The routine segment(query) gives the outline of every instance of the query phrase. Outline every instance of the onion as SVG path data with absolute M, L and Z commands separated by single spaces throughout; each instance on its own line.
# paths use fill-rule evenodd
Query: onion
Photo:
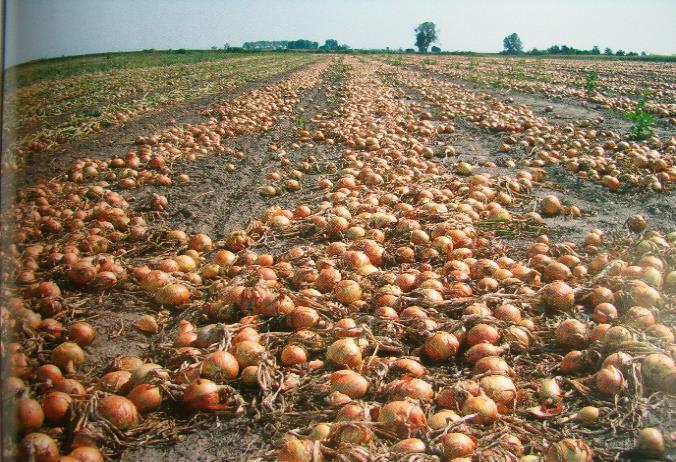
M 78 344 L 71 342 L 64 342 L 57 346 L 52 352 L 52 362 L 56 365 L 70 373 L 74 372 L 75 368 L 81 366 L 85 361 L 85 354 Z
M 316 289 L 322 292 L 332 291 L 337 283 L 341 281 L 342 277 L 340 271 L 332 267 L 327 267 L 320 270 L 318 277 L 314 284 Z
M 442 410 L 432 415 L 428 420 L 428 426 L 433 430 L 438 430 L 446 428 L 448 424 L 460 420 L 458 419 L 462 418 L 453 411 L 449 410 Z
M 155 294 L 155 300 L 158 304 L 166 306 L 175 306 L 187 303 L 190 299 L 190 292 L 187 287 L 181 284 L 173 283 L 164 286 L 158 289 Z
M 170 276 L 165 272 L 156 270 L 152 270 L 140 279 L 140 284 L 143 289 L 150 292 L 154 292 L 158 289 L 170 283 Z
M 568 284 L 562 281 L 555 281 L 545 286 L 541 292 L 542 299 L 546 306 L 547 307 L 553 310 L 560 311 L 567 311 L 572 309 L 575 303 L 575 296 L 573 291 Z
M 485 342 L 493 344 L 497 344 L 500 339 L 500 334 L 497 328 L 488 324 L 479 323 L 472 327 L 466 334 L 465 341 L 469 347 Z
M 220 393 L 222 387 L 207 379 L 198 379 L 191 383 L 190 383 L 184 392 L 183 401 L 188 409 L 193 410 L 207 410 L 218 409 L 222 407 L 220 403 Z
M 18 448 L 18 459 L 22 462 L 59 462 L 59 449 L 55 441 L 47 435 L 43 433 L 28 433 L 20 442 Z
M 479 343 L 469 348 L 465 353 L 465 359 L 469 365 L 474 365 L 478 361 L 483 358 L 489 356 L 498 356 L 503 350 L 499 347 L 490 343 Z
M 481 393 L 481 389 L 478 383 L 472 380 L 464 380 L 451 387 L 447 387 L 443 388 L 439 391 L 435 400 L 438 406 L 448 409 L 458 409 L 469 396 L 477 396 Z
M 656 428 L 647 427 L 641 430 L 638 435 L 635 445 L 635 451 L 638 455 L 654 458 L 660 458 L 666 453 L 664 438 L 661 432 Z
M 202 233 L 198 233 L 191 237 L 188 245 L 189 249 L 195 250 L 198 252 L 205 252 L 210 250 L 214 247 L 212 241 L 207 235 Z
M 378 422 L 382 423 L 386 430 L 403 437 L 409 437 L 417 432 L 426 425 L 426 421 L 424 413 L 419 407 L 412 403 L 407 401 L 393 401 L 381 407 L 378 417 Z
M 340 302 L 344 303 L 349 304 L 361 299 L 362 295 L 362 290 L 360 286 L 357 282 L 350 280 L 341 280 L 335 284 L 334 288 L 333 293 L 336 299 Z
M 588 336 L 590 341 L 594 342 L 602 340 L 605 334 L 612 326 L 609 324 L 596 324 L 591 331 Z
M 205 377 L 218 382 L 235 379 L 239 373 L 239 364 L 236 358 L 230 353 L 223 351 L 216 351 L 206 356 L 201 366 L 201 374 Z
M 625 321 L 625 325 L 636 328 L 637 329 L 644 330 L 651 326 L 655 324 L 656 321 L 652 312 L 646 308 L 639 306 L 634 306 L 625 312 L 624 317 Z
M 52 384 L 59 381 L 63 379 L 63 375 L 60 369 L 56 365 L 50 364 L 44 364 L 36 369 L 36 376 L 37 380 L 41 382 L 45 382 L 50 381 Z
M 622 326 L 613 326 L 607 330 L 602 339 L 603 344 L 608 348 L 612 349 L 616 349 L 620 347 L 624 342 L 628 342 L 634 340 L 634 336 L 629 330 Z
M 554 216 L 559 215 L 562 211 L 562 206 L 559 200 L 555 195 L 549 195 L 544 197 L 541 201 L 540 205 L 540 209 L 543 215 L 548 216 Z
M 595 380 L 596 388 L 602 393 L 610 395 L 618 394 L 622 390 L 624 383 L 624 379 L 621 372 L 618 369 L 611 365 L 603 368 L 595 374 Z
M 618 315 L 617 309 L 613 304 L 604 302 L 597 305 L 594 309 L 592 317 L 593 320 L 599 323 L 607 323 L 614 319 L 616 319 Z
M 103 456 L 97 448 L 93 447 L 86 446 L 82 446 L 74 449 L 69 456 L 81 462 L 103 462 L 104 460 Z
M 124 390 L 131 378 L 131 373 L 127 371 L 121 370 L 107 373 L 100 379 L 99 384 L 99 388 L 104 391 L 112 393 L 119 393 Z
M 636 281 L 630 292 L 632 298 L 636 304 L 641 306 L 648 307 L 653 307 L 657 305 L 661 301 L 661 297 L 658 291 L 652 287 L 640 281 Z
M 496 319 L 514 323 L 518 323 L 522 321 L 521 312 L 516 306 L 509 304 L 504 304 L 495 308 L 493 315 Z
M 368 443 L 372 439 L 373 435 L 371 431 L 367 426 L 353 423 L 335 423 L 332 428 L 332 433 L 337 441 L 342 444 L 359 445 Z
M 323 462 L 324 460 L 319 444 L 315 442 L 307 440 L 301 440 L 292 436 L 286 436 L 283 441 L 282 448 L 278 451 L 277 458 L 278 462 Z
M 126 370 L 131 372 L 143 364 L 143 360 L 135 356 L 123 356 L 116 359 L 116 367 L 121 370 Z
M 551 262 L 543 269 L 544 277 L 546 281 L 555 281 L 557 280 L 564 281 L 570 278 L 572 274 L 570 269 L 564 264 L 559 262 Z
M 498 419 L 499 415 L 496 403 L 490 398 L 486 396 L 471 396 L 464 401 L 461 409 L 463 414 L 466 415 L 477 414 L 476 419 L 478 423 L 486 425 L 491 423 Z
M 21 433 L 28 433 L 38 430 L 43 424 L 45 416 L 42 408 L 38 402 L 29 398 L 23 398 L 16 401 L 15 414 L 16 429 Z
M 297 307 L 290 313 L 286 317 L 287 324 L 295 330 L 314 327 L 320 319 L 318 312 L 310 307 Z
M 494 401 L 499 406 L 507 408 L 514 408 L 517 397 L 517 392 L 516 387 L 511 379 L 502 375 L 489 375 L 482 378 L 479 383 L 481 388 L 486 395 Z
M 472 372 L 476 375 L 478 375 L 489 372 L 493 374 L 497 374 L 504 373 L 509 374 L 512 372 L 511 368 L 507 362 L 503 359 L 497 356 L 487 356 L 477 361 L 474 366 Z
M 54 389 L 74 396 L 81 396 L 85 394 L 85 389 L 83 385 L 79 381 L 72 379 L 64 379 L 59 381 L 54 384 Z
M 38 284 L 34 291 L 36 298 L 49 299 L 61 297 L 61 293 L 60 289 L 56 283 L 50 281 L 46 282 L 42 282 Z
M 128 393 L 127 398 L 135 405 L 139 412 L 143 413 L 157 410 L 161 406 L 162 400 L 162 394 L 160 388 L 151 384 L 143 383 L 136 386 Z
M 157 380 L 163 381 L 168 380 L 169 376 L 166 370 L 163 369 L 160 365 L 152 363 L 143 363 L 132 371 L 132 375 L 130 381 L 130 386 L 135 386 L 142 383 L 151 383 Z
M 325 441 L 328 437 L 330 433 L 331 429 L 331 425 L 326 423 L 320 423 L 315 425 L 312 430 L 308 438 L 313 441 Z
M 285 366 L 292 366 L 305 363 L 307 362 L 307 353 L 304 348 L 297 345 L 286 345 L 282 350 L 280 357 L 281 363 Z
M 565 374 L 570 374 L 579 372 L 583 370 L 587 367 L 587 363 L 582 352 L 578 350 L 572 350 L 565 355 L 561 362 L 559 367 L 561 372 Z
M 545 378 L 540 381 L 538 392 L 539 398 L 544 401 L 557 403 L 557 402 L 561 401 L 563 393 L 556 379 L 552 378 Z
M 143 315 L 134 322 L 134 326 L 142 332 L 150 334 L 155 334 L 159 332 L 159 325 L 155 317 L 148 315 Z
M 90 345 L 93 341 L 95 337 L 96 333 L 93 327 L 89 324 L 85 322 L 80 321 L 72 324 L 69 333 L 69 340 L 74 342 L 81 346 L 85 346 Z
M 671 386 L 668 382 L 671 372 L 675 370 L 676 366 L 673 359 L 661 353 L 654 353 L 646 356 L 643 360 L 641 366 L 641 373 L 644 381 L 647 386 L 653 389 L 664 390 L 668 390 Z
M 233 353 L 239 364 L 240 368 L 244 368 L 248 366 L 257 365 L 265 351 L 263 346 L 256 342 L 248 340 L 244 340 L 236 344 L 234 348 Z
M 442 436 L 441 443 L 445 462 L 460 458 L 471 456 L 476 448 L 476 443 L 474 439 L 462 433 L 453 432 Z
M 97 409 L 100 416 L 108 420 L 114 426 L 121 430 L 131 429 L 139 424 L 140 420 L 137 408 L 132 401 L 124 397 L 116 395 L 111 395 L 99 400 Z
M 423 380 L 416 378 L 406 377 L 403 379 L 393 381 L 385 386 L 384 391 L 388 396 L 390 400 L 402 400 L 408 398 L 423 400 L 431 400 L 434 394 L 433 390 L 431 385 Z
M 425 443 L 421 440 L 417 438 L 409 438 L 400 441 L 391 447 L 391 451 L 394 453 L 399 454 L 424 453 L 426 449 Z
M 573 348 L 583 348 L 587 343 L 587 328 L 585 324 L 575 319 L 566 319 L 559 324 L 555 331 L 555 336 L 558 342 L 562 345 Z
M 391 370 L 398 370 L 403 372 L 407 376 L 419 377 L 425 374 L 425 369 L 419 362 L 412 359 L 404 358 L 399 358 L 391 365 Z
M 329 394 L 324 400 L 329 406 L 334 407 L 343 406 L 338 412 L 335 419 L 337 421 L 344 421 L 363 420 L 364 414 L 364 409 L 356 404 L 350 404 L 353 400 L 348 395 L 335 391 Z
M 75 284 L 80 286 L 84 286 L 92 282 L 96 276 L 97 272 L 97 268 L 88 261 L 79 261 L 71 266 L 67 273 L 68 279 Z
M 585 441 L 566 438 L 557 443 L 551 445 L 548 450 L 545 457 L 545 462 L 592 462 L 593 458 L 593 451 Z
M 240 378 L 245 385 L 250 386 L 254 386 L 258 384 L 258 366 L 248 366 L 243 368 L 241 373 Z
M 575 420 L 580 422 L 590 424 L 588 423 L 593 423 L 597 421 L 600 415 L 600 411 L 597 407 L 591 406 L 586 406 L 581 409 L 577 413 L 572 416 Z
M 611 365 L 620 370 L 631 364 L 633 358 L 629 354 L 622 352 L 618 352 L 611 354 L 605 358 L 602 364 L 602 367 L 611 366 Z
M 459 348 L 459 343 L 457 338 L 452 334 L 445 332 L 437 332 L 426 340 L 422 347 L 422 352 L 424 356 L 433 361 L 445 361 L 455 356 Z
M 349 370 L 341 370 L 333 373 L 330 379 L 331 389 L 346 395 L 352 398 L 361 398 L 367 393 L 369 386 L 368 381 L 359 373 Z
M 327 350 L 326 357 L 327 361 L 338 367 L 343 367 L 356 368 L 360 366 L 362 362 L 362 354 L 361 350 L 357 344 L 351 337 L 338 339 L 330 345 Z
M 233 345 L 237 345 L 236 344 L 246 340 L 258 343 L 260 342 L 260 335 L 254 328 L 250 327 L 245 327 L 237 332 L 232 340 Z

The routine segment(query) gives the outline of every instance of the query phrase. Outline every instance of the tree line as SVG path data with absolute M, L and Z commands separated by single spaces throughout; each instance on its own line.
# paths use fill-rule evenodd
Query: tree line
M 565 45 L 554 45 L 546 49 L 541 50 L 534 48 L 524 53 L 522 42 L 517 33 L 513 33 L 503 39 L 503 49 L 502 54 L 516 55 L 520 54 L 535 55 L 561 54 L 568 55 L 601 55 L 600 47 L 595 45 L 589 50 L 579 49 Z M 609 48 L 605 48 L 602 55 L 629 56 L 638 56 L 639 52 L 626 52 L 623 50 L 618 50 L 615 52 Z M 647 52 L 641 52 L 641 55 L 645 56 Z
M 246 42 L 241 47 L 246 50 L 282 50 L 286 49 L 291 50 L 311 50 L 334 51 L 341 51 L 350 49 L 350 46 L 344 44 L 340 45 L 336 39 L 327 39 L 324 44 L 320 46 L 318 42 L 304 39 L 297 39 L 299 40 L 286 41 L 288 40 L 272 41 L 264 40 L 260 41 Z

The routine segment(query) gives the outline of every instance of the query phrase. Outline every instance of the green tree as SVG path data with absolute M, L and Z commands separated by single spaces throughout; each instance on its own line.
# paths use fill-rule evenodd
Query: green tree
M 299 39 L 297 40 L 288 42 L 287 49 L 296 49 L 300 50 L 313 49 L 318 49 L 318 43 L 316 42 L 305 39 Z
M 625 56 L 625 51 L 621 50 L 618 50 L 616 53 L 617 56 Z
M 433 46 L 432 45 L 431 50 L 433 53 L 437 53 L 441 52 L 441 48 L 437 46 Z
M 512 34 L 504 38 L 503 42 L 504 50 L 504 54 L 518 54 L 523 53 L 523 44 L 517 33 L 512 33 Z
M 334 39 L 326 39 L 324 45 L 323 45 L 325 49 L 330 50 L 334 50 L 338 48 L 338 41 Z
M 600 50 L 599 46 L 595 45 L 594 45 L 591 51 L 591 54 L 598 55 L 600 54 Z
M 605 48 L 604 53 L 604 55 L 612 55 L 613 53 L 612 49 L 609 48 Z
M 416 40 L 415 45 L 420 52 L 427 52 L 428 49 L 431 43 L 437 42 L 438 38 L 436 26 L 433 22 L 422 22 L 415 30 L 416 36 Z

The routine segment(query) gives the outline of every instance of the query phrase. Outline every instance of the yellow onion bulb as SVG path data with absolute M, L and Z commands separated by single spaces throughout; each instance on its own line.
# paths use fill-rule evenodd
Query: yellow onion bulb
M 479 395 L 481 396 L 471 396 L 465 400 L 462 406 L 462 414 L 467 415 L 476 414 L 475 422 L 485 425 L 490 424 L 497 420 L 499 416 L 498 409 L 496 403 L 489 397 Z
M 453 432 L 445 434 L 441 439 L 441 443 L 443 451 L 444 459 L 448 461 L 460 458 L 469 457 L 472 455 L 476 447 L 476 443 L 474 439 L 469 436 L 462 433 Z
M 360 366 L 362 362 L 362 354 L 361 349 L 351 336 L 337 340 L 328 347 L 326 355 L 326 359 L 332 364 L 337 367 L 343 367 L 356 368 Z
M 409 437 L 417 432 L 426 426 L 426 419 L 422 410 L 416 405 L 407 401 L 393 401 L 381 407 L 378 417 L 378 421 L 383 424 L 385 429 L 400 436 Z
M 459 347 L 459 343 L 456 336 L 447 332 L 437 332 L 427 339 L 423 345 L 422 350 L 423 355 L 429 359 L 438 362 L 447 360 L 456 356 Z
M 350 397 L 351 398 L 362 398 L 368 392 L 369 386 L 368 380 L 358 373 L 350 370 L 341 370 L 333 373 L 330 378 L 331 388 L 333 391 L 337 391 Z
M 133 402 L 124 397 L 116 395 L 110 395 L 100 400 L 99 400 L 97 409 L 100 416 L 106 419 L 113 425 L 120 430 L 127 430 L 137 426 L 140 422 L 140 417 L 137 409 Z
M 557 443 L 552 444 L 547 451 L 545 458 L 545 462 L 592 462 L 593 456 L 593 451 L 584 440 L 566 438 Z

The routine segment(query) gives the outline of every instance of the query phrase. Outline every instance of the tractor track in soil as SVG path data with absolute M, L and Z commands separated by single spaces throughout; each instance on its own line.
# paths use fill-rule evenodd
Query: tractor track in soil
M 338 160 L 342 147 L 323 144 L 305 143 L 296 148 L 290 146 L 298 139 L 293 119 L 301 114 L 308 120 L 320 112 L 332 108 L 327 96 L 328 87 L 325 75 L 321 83 L 301 95 L 301 102 L 293 113 L 285 116 L 268 132 L 240 136 L 228 140 L 228 145 L 245 153 L 245 157 L 239 161 L 235 172 L 228 172 L 226 166 L 233 159 L 212 155 L 174 166 L 175 174 L 186 173 L 191 177 L 191 184 L 166 188 L 148 187 L 145 193 L 149 196 L 153 192 L 166 194 L 170 204 L 164 226 L 192 232 L 203 232 L 218 238 L 229 232 L 242 227 L 266 208 L 274 205 L 292 209 L 309 198 L 322 193 L 314 186 L 320 176 L 333 176 L 321 173 L 323 164 Z M 171 446 L 155 446 L 136 449 L 123 455 L 122 461 L 180 460 L 185 459 L 204 461 L 239 461 L 262 453 L 272 448 L 271 433 L 259 423 L 251 423 L 251 415 L 240 418 L 223 420 L 215 419 L 208 424 L 209 432 L 191 432 Z M 317 156 L 320 172 L 307 174 L 302 181 L 302 191 L 269 198 L 260 194 L 260 187 L 271 182 L 265 176 L 271 170 L 285 170 L 268 148 L 272 143 L 287 147 L 286 156 L 293 165 L 310 155 Z M 277 253 L 303 241 L 299 238 L 270 243 L 267 247 Z M 165 330 L 167 338 L 173 338 L 177 322 L 184 316 L 176 316 Z M 111 351 L 119 351 L 121 345 L 117 344 Z M 281 250 L 276 244 L 284 246 Z

